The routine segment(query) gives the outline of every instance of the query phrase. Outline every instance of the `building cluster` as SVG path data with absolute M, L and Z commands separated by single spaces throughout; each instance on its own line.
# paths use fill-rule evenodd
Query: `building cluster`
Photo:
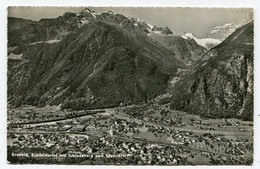
M 92 154 L 91 158 L 82 158 L 82 161 L 89 160 L 94 160 L 95 156 L 97 156 L 101 154 L 105 155 L 102 160 L 106 163 L 109 164 L 156 164 L 160 165 L 164 164 L 173 165 L 182 164 L 180 165 L 188 164 L 185 158 L 182 158 L 177 152 L 176 148 L 171 146 L 165 145 L 152 144 L 144 142 L 112 138 L 107 136 L 99 137 L 90 137 L 86 135 L 82 136 L 73 136 L 58 134 L 15 134 L 8 137 L 17 138 L 17 141 L 13 143 L 10 147 L 15 148 L 15 150 L 20 151 L 25 150 L 33 152 L 33 149 L 41 150 L 42 153 L 49 153 L 60 154 L 58 153 L 75 154 L 79 155 L 82 154 Z M 125 155 L 129 155 L 126 157 L 123 156 L 119 158 L 118 155 Z M 106 155 L 110 155 L 113 157 L 111 158 L 106 158 Z M 111 155 L 115 155 L 114 157 Z
M 8 144 L 11 149 L 19 152 L 23 150 L 35 152 L 40 151 L 47 153 L 76 154 L 78 155 L 91 154 L 95 156 L 87 157 L 81 159 L 77 159 L 77 162 L 87 162 L 93 163 L 100 161 L 96 164 L 130 164 L 179 165 L 192 164 L 192 159 L 199 157 L 209 160 L 213 164 L 232 164 L 231 160 L 237 160 L 242 159 L 239 164 L 248 164 L 246 156 L 249 151 L 253 151 L 253 143 L 246 139 L 238 138 L 234 141 L 223 134 L 212 134 L 209 123 L 205 123 L 198 119 L 190 120 L 188 123 L 205 126 L 208 133 L 203 132 L 199 133 L 182 126 L 186 126 L 187 118 L 183 121 L 184 117 L 180 113 L 176 113 L 173 117 L 167 119 L 168 110 L 156 107 L 157 113 L 151 111 L 146 107 L 141 107 L 141 111 L 145 111 L 141 116 L 139 107 L 132 107 L 128 108 L 124 108 L 124 113 L 128 113 L 134 109 L 132 113 L 123 115 L 118 112 L 123 112 L 123 108 L 117 108 L 115 114 L 102 113 L 93 114 L 86 116 L 81 116 L 75 113 L 69 113 L 65 114 L 69 119 L 36 124 L 32 124 L 8 125 Z M 99 154 L 106 154 L 111 156 L 108 158 L 104 158 L 97 160 Z M 15 113 L 15 117 L 23 116 L 19 113 Z M 147 112 L 153 114 L 152 116 L 145 115 Z M 55 114 L 54 116 L 49 118 L 56 118 Z M 81 112 L 83 115 L 87 112 Z M 158 110 L 160 113 L 158 117 Z

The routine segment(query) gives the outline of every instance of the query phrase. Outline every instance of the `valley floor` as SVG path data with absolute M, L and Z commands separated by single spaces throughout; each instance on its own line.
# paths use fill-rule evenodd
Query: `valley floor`
M 135 105 L 131 106 L 85 111 L 80 111 L 60 110 L 53 107 L 37 108 L 33 107 L 13 108 L 8 108 L 8 159 L 9 163 L 66 164 L 123 165 L 234 165 L 250 165 L 253 161 L 253 123 L 234 119 L 208 119 L 178 111 L 170 110 L 168 106 L 154 105 Z

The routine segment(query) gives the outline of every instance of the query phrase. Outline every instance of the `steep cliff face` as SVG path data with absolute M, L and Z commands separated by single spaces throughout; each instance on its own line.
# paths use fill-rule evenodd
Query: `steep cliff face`
M 28 46 L 23 55 L 22 60 L 9 60 L 8 77 L 8 99 L 11 104 L 19 105 L 24 104 L 36 105 L 61 104 L 65 107 L 70 108 L 85 108 L 102 107 L 117 105 L 123 102 L 129 103 L 140 102 L 144 102 L 164 92 L 168 80 L 170 76 L 176 73 L 178 68 L 185 67 L 180 61 L 171 56 L 171 52 L 159 44 L 152 41 L 144 32 L 133 29 L 127 29 L 118 25 L 100 21 L 93 21 L 80 28 L 76 31 L 67 35 L 59 43 L 40 43 Z
M 200 63 L 197 67 L 184 77 L 184 79 L 175 85 L 172 94 L 172 102 L 171 107 L 174 109 L 184 110 L 193 113 L 209 117 L 237 117 L 246 120 L 253 120 L 253 39 L 253 24 L 252 22 L 238 29 L 219 45 L 215 47 L 205 54 L 203 58 L 207 58 L 205 62 Z

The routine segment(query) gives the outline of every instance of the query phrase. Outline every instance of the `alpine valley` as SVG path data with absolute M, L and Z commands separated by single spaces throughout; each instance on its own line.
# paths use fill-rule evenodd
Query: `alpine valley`
M 252 15 L 236 25 L 231 23 L 215 27 L 206 38 L 198 38 L 192 33 L 186 33 L 179 35 L 169 28 L 149 24 L 137 18 L 127 17 L 110 11 L 103 13 L 98 13 L 87 8 L 79 13 L 67 12 L 56 18 L 44 18 L 36 21 L 12 17 L 8 18 L 8 119 L 11 125 L 9 129 L 14 132 L 9 136 L 11 141 L 17 135 L 17 139 L 28 141 L 29 136 L 21 136 L 16 128 L 39 130 L 44 133 L 43 128 L 58 120 L 55 132 L 60 131 L 65 125 L 70 126 L 64 139 L 73 138 L 66 144 L 72 144 L 72 139 L 76 140 L 74 147 L 78 147 L 80 152 L 85 151 L 89 153 L 104 153 L 101 145 L 96 145 L 92 142 L 83 141 L 90 146 L 101 146 L 90 150 L 79 143 L 72 134 L 82 135 L 83 130 L 77 130 L 82 124 L 84 131 L 88 131 L 88 125 L 95 126 L 95 132 L 89 129 L 88 137 L 93 138 L 99 137 L 96 144 L 109 145 L 99 140 L 103 137 L 113 144 L 121 144 L 118 140 L 127 138 L 136 140 L 131 149 L 130 144 L 122 145 L 118 152 L 128 149 L 125 153 L 134 154 L 132 161 L 125 157 L 120 160 L 94 160 L 90 158 L 76 158 L 70 161 L 50 159 L 45 163 L 86 164 L 152 164 L 161 165 L 168 164 L 172 165 L 209 164 L 252 164 L 252 134 L 254 83 L 254 42 L 253 38 L 254 30 Z M 36 159 L 29 161 L 8 156 L 8 160 L 14 163 L 43 163 Z M 43 139 L 43 143 L 53 139 L 59 140 L 63 139 L 62 133 L 60 136 L 46 136 L 46 140 L 36 135 L 31 136 L 35 140 Z M 159 145 L 160 157 L 155 156 L 158 149 L 149 147 L 149 144 Z M 58 152 L 59 141 L 51 148 L 51 153 Z M 13 141 L 9 149 L 9 154 L 14 151 L 18 154 Z M 93 114 L 101 115 L 93 115 L 95 122 L 83 117 Z M 163 156 L 169 152 L 173 157 Z M 139 149 L 143 149 L 143 153 L 136 153 Z M 115 155 L 115 151 L 104 151 Z M 178 149 L 170 148 L 173 144 Z M 36 123 L 40 125 L 41 129 L 37 127 Z M 67 152 L 73 152 L 68 148 Z M 164 134 L 167 139 L 163 140 Z

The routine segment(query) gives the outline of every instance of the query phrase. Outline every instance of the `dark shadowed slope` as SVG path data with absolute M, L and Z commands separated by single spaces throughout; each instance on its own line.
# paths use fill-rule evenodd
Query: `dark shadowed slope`
M 93 21 L 78 29 L 77 31 L 67 34 L 60 42 L 51 44 L 45 43 L 41 43 L 27 46 L 22 60 L 9 60 L 8 75 L 8 99 L 10 103 L 18 106 L 22 104 L 40 105 L 53 104 L 63 104 L 63 107 L 80 108 L 85 108 L 102 107 L 117 105 L 123 102 L 133 103 L 134 102 L 144 102 L 164 92 L 168 80 L 170 76 L 175 74 L 178 68 L 184 67 L 183 64 L 172 56 L 171 52 L 159 44 L 153 42 L 142 30 L 123 27 L 117 24 L 99 21 Z
M 204 57 L 207 61 L 202 62 L 182 80 L 177 84 L 173 90 L 172 101 L 172 108 L 210 117 L 238 117 L 247 120 L 253 120 L 253 42 L 253 24 L 252 22 L 238 29 L 219 45 L 215 47 L 205 54 Z

